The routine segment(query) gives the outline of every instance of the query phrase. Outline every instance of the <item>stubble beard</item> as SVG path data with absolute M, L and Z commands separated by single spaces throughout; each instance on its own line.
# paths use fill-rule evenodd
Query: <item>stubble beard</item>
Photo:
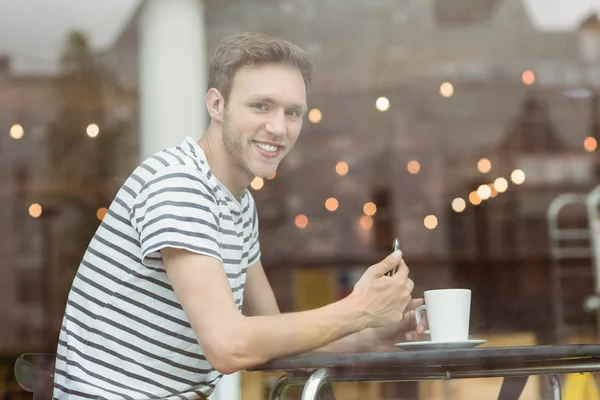
M 273 172 L 268 172 L 264 173 L 259 171 L 252 171 L 250 160 L 250 154 L 245 154 L 242 139 L 243 141 L 242 135 L 233 128 L 229 114 L 225 108 L 222 125 L 222 135 L 224 146 L 231 159 L 231 163 L 249 174 L 253 177 L 258 176 L 265 178 L 271 175 Z M 283 158 L 283 157 L 279 158 L 274 166 L 274 172 Z M 249 153 L 253 151 L 250 147 L 255 145 L 248 143 L 247 149 Z
M 236 132 L 232 126 L 227 110 L 225 110 L 224 113 L 222 127 L 222 135 L 224 146 L 230 158 L 231 163 L 235 166 L 239 167 L 248 173 L 253 174 L 250 168 L 248 157 L 244 155 L 241 135 L 237 132 Z

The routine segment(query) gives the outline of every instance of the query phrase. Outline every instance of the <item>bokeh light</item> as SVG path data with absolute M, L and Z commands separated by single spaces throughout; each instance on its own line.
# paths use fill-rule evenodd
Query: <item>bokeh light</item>
M 363 212 L 368 216 L 372 216 L 376 213 L 377 209 L 376 205 L 372 202 L 367 202 L 363 207 Z
M 452 208 L 455 212 L 459 213 L 464 211 L 466 207 L 466 203 L 464 199 L 460 198 L 455 198 L 452 202 Z
M 317 123 L 319 123 L 322 119 L 322 114 L 320 110 L 315 108 L 310 110 L 308 115 L 309 121 L 316 124 Z
M 390 106 L 390 104 L 389 100 L 385 97 L 379 97 L 376 101 L 376 107 L 379 111 L 383 112 L 388 110 Z
M 295 216 L 295 224 L 298 228 L 303 229 L 308 225 L 308 219 L 306 215 L 302 214 Z
M 420 164 L 419 162 L 415 160 L 412 160 L 408 162 L 407 167 L 408 172 L 412 174 L 417 174 L 420 170 Z
M 341 176 L 345 176 L 348 173 L 349 169 L 348 164 L 345 162 L 341 161 L 337 163 L 335 169 L 337 174 Z
M 263 178 L 259 177 L 255 177 L 251 183 L 251 187 L 255 190 L 259 190 L 264 186 L 264 182 Z
M 424 225 L 426 228 L 431 230 L 436 228 L 438 224 L 438 221 L 436 216 L 432 215 L 429 215 L 425 217 L 424 221 Z
M 326 200 L 325 205 L 326 209 L 333 212 L 334 211 L 338 209 L 339 203 L 337 199 L 332 197 Z

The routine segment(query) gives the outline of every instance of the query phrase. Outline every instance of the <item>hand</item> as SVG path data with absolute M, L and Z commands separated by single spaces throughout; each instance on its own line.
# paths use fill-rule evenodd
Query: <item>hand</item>
M 403 321 L 406 325 L 404 328 L 404 336 L 407 341 L 421 341 L 428 340 L 428 334 L 423 333 L 429 329 L 428 321 L 426 312 L 422 312 L 422 317 L 420 322 L 417 326 L 416 320 L 415 309 L 420 306 L 424 304 L 424 300 L 421 298 L 417 299 L 413 299 L 406 312 Z
M 368 316 L 367 327 L 374 328 L 400 324 L 404 317 L 404 313 L 411 300 L 411 294 L 414 287 L 413 281 L 408 277 L 409 269 L 401 258 L 401 251 L 393 253 L 380 262 L 369 267 L 355 285 L 353 291 L 348 297 L 361 309 L 365 311 Z M 384 275 L 398 265 L 397 273 L 391 277 Z
M 419 325 L 416 324 L 415 309 L 425 303 L 421 297 L 417 299 L 412 299 L 405 311 L 404 316 L 400 324 L 387 326 L 374 329 L 376 340 L 382 344 L 391 344 L 403 341 L 422 341 L 428 339 L 425 330 L 429 329 L 426 313 L 423 313 L 423 317 Z

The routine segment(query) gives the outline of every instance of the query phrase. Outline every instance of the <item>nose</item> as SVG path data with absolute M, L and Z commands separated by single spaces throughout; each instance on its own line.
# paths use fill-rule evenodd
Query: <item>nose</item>
M 285 116 L 283 111 L 276 113 L 272 114 L 270 119 L 266 122 L 266 130 L 267 132 L 276 136 L 282 136 L 287 134 L 287 128 Z

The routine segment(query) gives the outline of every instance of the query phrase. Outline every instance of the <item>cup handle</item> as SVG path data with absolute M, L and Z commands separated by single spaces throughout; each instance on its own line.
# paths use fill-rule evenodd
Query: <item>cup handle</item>
M 422 313 L 425 312 L 426 312 L 426 305 L 424 304 L 420 306 L 418 306 L 415 310 L 415 315 L 416 323 L 418 326 L 421 322 L 422 318 Z M 425 330 L 424 333 L 426 334 L 430 334 L 430 330 Z

